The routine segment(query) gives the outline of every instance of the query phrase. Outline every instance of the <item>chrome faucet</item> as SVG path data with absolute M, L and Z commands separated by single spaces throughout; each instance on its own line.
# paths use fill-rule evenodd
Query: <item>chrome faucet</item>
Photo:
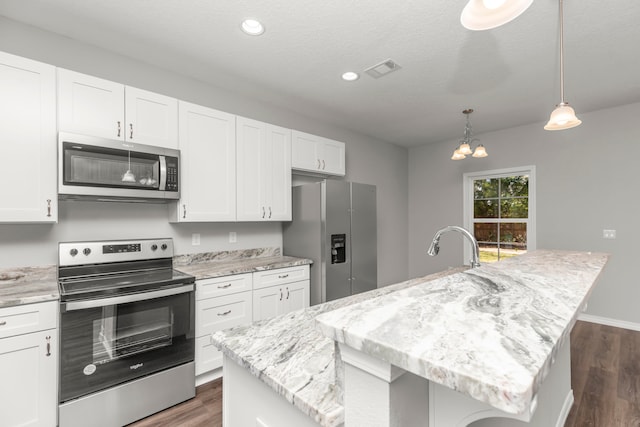
M 478 243 L 476 239 L 469 231 L 462 227 L 456 226 L 447 226 L 437 231 L 434 236 L 431 244 L 427 252 L 431 256 L 436 256 L 439 251 L 439 242 L 441 235 L 447 232 L 452 231 L 456 231 L 460 233 L 468 239 L 472 246 L 472 253 L 471 268 L 480 267 L 479 258 L 479 247 Z

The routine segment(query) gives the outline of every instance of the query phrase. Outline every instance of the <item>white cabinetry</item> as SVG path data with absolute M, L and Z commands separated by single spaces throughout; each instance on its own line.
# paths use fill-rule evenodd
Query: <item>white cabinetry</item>
M 309 266 L 301 266 L 258 272 L 254 273 L 253 282 L 254 289 L 253 296 L 253 320 L 256 321 L 272 317 L 303 308 L 309 307 Z
M 230 114 L 193 104 L 179 101 L 179 148 L 181 152 L 181 198 L 178 203 L 170 205 L 171 212 L 170 219 L 177 222 L 199 222 L 236 221 L 236 139 L 235 116 Z
M 281 221 L 291 220 L 291 130 L 241 117 L 237 117 L 237 221 Z
M 58 69 L 58 110 L 59 130 L 168 148 L 177 148 L 178 134 L 178 100 L 170 97 L 64 69 Z
M 196 351 L 195 355 L 196 375 L 200 375 L 218 368 L 222 366 L 222 353 L 211 343 L 211 337 L 214 332 L 236 326 L 251 323 L 252 317 L 252 273 L 235 275 L 196 281 Z
M 0 170 L 0 197 L 2 201 L 0 208 L 0 223 L 35 222 L 57 222 L 56 138 L 55 75 L 55 67 L 27 59 L 0 52 L 0 132 L 2 139 L 0 146 L 0 157 L 3 161 Z
M 56 426 L 57 417 L 57 371 L 58 335 L 56 330 L 58 301 L 43 303 L 15 306 L 0 309 L 0 383 L 1 425 L 7 427 L 17 426 L 44 427 Z
M 345 143 L 294 130 L 292 133 L 292 169 L 315 174 L 345 176 Z

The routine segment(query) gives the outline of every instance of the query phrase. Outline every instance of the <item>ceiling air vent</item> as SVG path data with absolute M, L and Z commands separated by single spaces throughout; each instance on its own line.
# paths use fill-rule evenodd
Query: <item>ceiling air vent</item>
M 374 78 L 379 78 L 391 73 L 401 68 L 402 67 L 390 59 L 387 60 L 366 69 L 365 72 Z

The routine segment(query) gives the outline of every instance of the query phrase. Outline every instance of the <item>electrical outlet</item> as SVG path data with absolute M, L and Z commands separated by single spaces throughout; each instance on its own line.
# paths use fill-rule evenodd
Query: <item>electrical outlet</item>
M 236 243 L 237 241 L 237 236 L 236 232 L 229 232 L 229 243 Z
M 192 245 L 195 246 L 200 245 L 200 237 L 201 237 L 199 233 L 193 233 L 192 236 Z
M 616 237 L 616 230 L 604 229 L 603 232 L 603 238 L 606 239 L 615 239 Z

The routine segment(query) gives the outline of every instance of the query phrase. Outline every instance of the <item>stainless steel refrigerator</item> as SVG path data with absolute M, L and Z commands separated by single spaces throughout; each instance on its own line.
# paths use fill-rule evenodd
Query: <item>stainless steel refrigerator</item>
M 376 186 L 372 185 L 331 180 L 326 180 L 321 182 L 292 187 L 292 221 L 283 224 L 283 253 L 289 255 L 312 259 L 310 287 L 310 303 L 313 305 L 377 288 Z

